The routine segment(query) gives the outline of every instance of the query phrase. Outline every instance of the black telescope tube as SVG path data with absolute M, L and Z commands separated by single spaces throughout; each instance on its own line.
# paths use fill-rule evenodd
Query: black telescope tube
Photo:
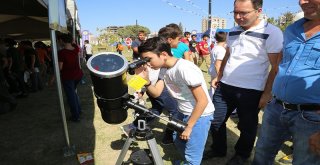
M 94 55 L 87 61 L 87 66 L 89 70 L 93 86 L 94 93 L 96 97 L 98 106 L 101 112 L 101 116 L 106 123 L 113 124 L 119 124 L 126 120 L 127 116 L 127 110 L 123 106 L 123 102 L 125 97 L 128 93 L 128 87 L 126 78 L 127 76 L 127 72 L 128 63 L 125 57 L 114 53 L 105 52 Z
M 156 117 L 166 121 L 168 122 L 168 128 L 172 130 L 176 131 L 181 134 L 185 129 L 187 125 L 187 124 L 177 119 L 175 119 L 171 117 L 169 117 L 169 120 L 167 120 L 163 118 L 156 114 L 155 114 L 145 107 L 137 103 L 135 103 L 129 100 L 128 100 L 123 103 L 129 108 L 131 108 L 135 110 L 139 113 L 148 113 Z
M 128 72 L 130 75 L 134 75 L 135 73 L 134 69 L 135 70 L 137 68 L 138 68 L 143 65 L 150 61 L 150 58 L 144 58 L 142 59 L 141 59 L 137 61 L 135 61 L 129 64 L 128 67 Z
M 128 64 L 125 58 L 121 55 L 107 52 L 101 53 L 93 56 L 88 60 L 87 65 L 90 72 L 92 83 L 94 87 L 94 92 L 97 102 L 99 108 L 101 112 L 101 116 L 106 123 L 113 124 L 119 124 L 126 120 L 127 116 L 127 109 L 131 108 L 138 112 L 143 113 L 147 113 L 164 120 L 168 122 L 169 128 L 178 132 L 182 133 L 187 125 L 187 124 L 182 122 L 182 121 L 170 118 L 166 120 L 158 115 L 153 113 L 143 106 L 139 104 L 133 102 L 130 100 L 134 97 L 128 94 L 128 86 L 126 80 L 127 75 L 126 74 L 128 69 L 129 74 L 135 74 L 134 69 L 139 67 L 150 61 L 150 58 L 144 58 L 134 62 L 130 64 Z

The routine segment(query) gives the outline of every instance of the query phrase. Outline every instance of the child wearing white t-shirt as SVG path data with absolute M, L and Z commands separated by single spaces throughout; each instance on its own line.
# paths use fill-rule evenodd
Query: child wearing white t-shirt
M 211 63 L 209 70 L 209 74 L 211 75 L 211 82 L 216 76 L 217 78 L 217 73 L 219 72 L 221 64 L 226 52 L 226 37 L 227 33 L 225 32 L 219 31 L 221 32 L 216 32 L 215 37 L 215 39 L 217 42 L 213 49 L 212 49 L 210 53 Z M 215 89 L 211 86 L 209 92 L 210 98 L 212 99 Z
M 191 164 L 200 165 L 211 122 L 213 118 L 214 106 L 210 98 L 204 77 L 200 69 L 193 63 L 186 60 L 173 57 L 170 45 L 166 40 L 159 37 L 155 37 L 149 39 L 139 47 L 139 52 L 143 58 L 150 58 L 150 61 L 144 66 L 136 70 L 136 74 L 140 75 L 148 81 L 146 86 L 148 93 L 154 97 L 159 96 L 165 86 L 166 86 L 170 94 L 178 103 L 178 110 L 176 118 L 186 123 L 187 125 L 184 131 L 180 134 L 176 133 L 174 142 L 177 148 L 182 154 L 184 158 L 184 164 Z M 154 85 L 151 84 L 148 75 L 148 66 L 154 69 L 163 68 L 167 68 L 164 78 L 161 82 L 159 81 Z

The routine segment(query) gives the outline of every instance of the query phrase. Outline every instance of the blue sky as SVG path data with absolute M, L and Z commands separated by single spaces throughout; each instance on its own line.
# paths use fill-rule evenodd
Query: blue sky
M 156 32 L 162 27 L 170 23 L 177 23 L 181 22 L 185 30 L 190 31 L 194 30 L 201 31 L 201 20 L 203 16 L 207 17 L 208 11 L 208 0 L 76 0 L 79 12 L 80 21 L 82 30 L 88 30 L 94 34 L 99 34 L 96 31 L 97 28 L 104 28 L 108 26 L 118 26 L 135 25 L 137 20 L 138 24 L 149 28 L 152 32 Z M 277 17 L 283 13 L 290 11 L 295 12 L 301 10 L 298 4 L 298 0 L 264 0 L 263 11 L 270 17 Z M 233 0 L 212 0 L 212 15 L 225 18 L 227 19 L 227 28 L 233 27 L 233 16 L 229 14 L 233 9 Z

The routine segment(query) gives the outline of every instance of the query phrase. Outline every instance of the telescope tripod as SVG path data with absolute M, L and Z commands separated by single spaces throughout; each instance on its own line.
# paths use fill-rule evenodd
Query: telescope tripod
M 154 135 L 149 127 L 146 126 L 146 121 L 144 120 L 138 120 L 138 126 L 136 130 L 131 130 L 125 143 L 117 160 L 116 165 L 120 165 L 129 163 L 133 163 L 133 165 L 154 165 L 152 164 L 159 165 L 163 165 L 163 161 L 161 156 L 160 155 Z M 135 140 L 144 141 L 146 141 L 150 150 L 146 149 L 143 150 L 141 149 L 132 153 L 129 158 L 128 162 L 123 162 L 125 156 L 130 146 Z

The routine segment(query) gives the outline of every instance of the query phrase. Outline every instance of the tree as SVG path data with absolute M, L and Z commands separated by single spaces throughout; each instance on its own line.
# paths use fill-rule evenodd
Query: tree
M 284 13 L 281 17 L 280 15 L 280 19 L 279 17 L 280 28 L 283 32 L 287 26 L 293 23 L 294 14 L 290 12 L 288 12 Z
M 100 33 L 98 38 L 99 38 L 99 44 L 106 43 L 109 45 L 115 43 L 113 42 L 118 42 L 123 40 L 121 39 L 128 37 L 137 36 L 139 30 L 144 30 L 147 35 L 148 33 L 149 35 L 150 31 L 147 27 L 145 27 L 138 25 L 128 25 L 130 26 L 126 26 L 123 28 L 118 30 L 116 34 L 114 34 L 107 30 L 107 28 L 97 28 L 97 32 L 98 30 Z
M 104 45 L 105 44 L 110 45 L 114 43 L 114 42 L 118 42 L 119 40 L 119 36 L 115 34 L 107 33 L 101 33 L 103 34 L 99 34 L 98 40 L 100 45 Z
M 290 12 L 287 12 L 278 17 L 278 19 L 276 19 L 273 17 L 267 19 L 267 23 L 268 22 L 274 25 L 279 27 L 283 32 L 287 27 L 288 26 L 293 23 L 293 20 L 295 16 L 294 14 Z
M 278 20 L 273 17 L 270 18 L 269 19 L 268 17 L 267 22 L 272 24 L 278 26 Z
M 122 29 L 119 29 L 118 32 L 118 36 L 121 38 L 136 36 L 137 36 L 137 35 L 140 30 L 144 30 L 146 34 L 150 34 L 150 30 L 146 27 L 138 25 L 128 25 L 130 26 L 126 26 Z

